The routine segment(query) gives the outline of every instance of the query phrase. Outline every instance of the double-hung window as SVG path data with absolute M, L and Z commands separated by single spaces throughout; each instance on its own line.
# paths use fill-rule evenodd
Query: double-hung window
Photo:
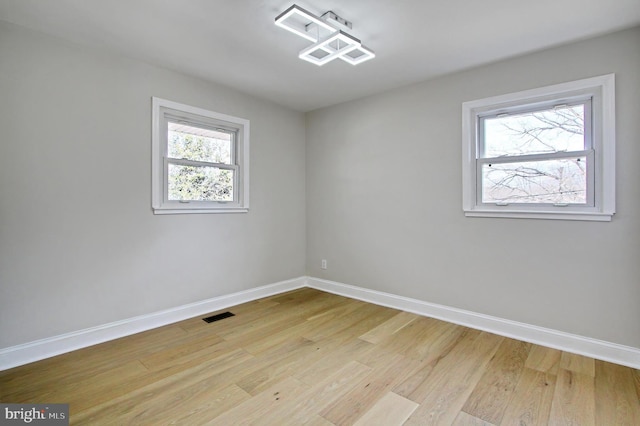
M 463 103 L 463 206 L 466 216 L 513 217 L 609 221 L 615 210 L 615 142 L 613 74 L 539 89 Z
M 248 162 L 249 138 L 249 120 L 234 117 L 153 97 L 152 162 L 152 205 L 155 214 L 193 213 L 247 212 L 248 208 L 249 183 Z

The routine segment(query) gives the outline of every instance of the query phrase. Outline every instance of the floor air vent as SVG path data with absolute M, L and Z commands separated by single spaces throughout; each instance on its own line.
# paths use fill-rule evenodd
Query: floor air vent
M 221 320 L 230 317 L 235 316 L 233 313 L 229 312 L 225 312 L 223 313 L 204 318 L 203 317 L 203 321 L 209 323 Z

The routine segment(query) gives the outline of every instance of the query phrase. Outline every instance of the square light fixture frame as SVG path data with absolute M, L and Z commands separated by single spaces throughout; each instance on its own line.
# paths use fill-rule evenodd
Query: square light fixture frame
M 340 59 L 344 61 L 353 65 L 357 65 L 361 63 L 369 60 L 375 58 L 375 53 L 366 47 L 361 45 L 352 51 L 358 51 L 362 53 L 355 57 L 353 57 L 347 54 L 343 54 L 339 56 L 339 60 Z
M 315 24 L 317 27 L 329 32 L 330 34 L 335 32 L 338 30 L 319 17 L 294 4 L 282 13 L 276 17 L 275 22 L 276 25 L 284 29 L 315 43 L 320 39 L 310 31 L 310 24 Z M 295 26 L 295 20 L 296 16 L 309 21 L 307 24 L 300 26 Z
M 337 25 L 352 29 L 352 23 L 340 17 L 330 10 L 320 17 L 294 4 L 275 18 L 275 25 L 315 43 L 299 52 L 299 58 L 319 66 L 338 58 L 353 65 L 359 64 L 375 57 L 375 53 L 370 49 L 362 45 L 360 40 L 341 30 Z M 328 54 L 323 56 L 318 56 L 313 54 L 321 50 Z M 338 49 L 331 46 L 333 42 L 338 42 Z M 354 56 L 348 54 L 352 52 L 358 52 L 361 54 Z M 339 46 L 344 43 L 343 47 Z
M 302 50 L 299 54 L 299 58 L 315 64 L 321 66 L 339 57 L 342 58 L 350 52 L 360 48 L 361 44 L 360 40 L 344 32 L 339 30 L 309 47 Z M 318 51 L 321 50 L 328 53 L 328 54 L 322 57 L 313 56 L 313 53 Z M 344 46 L 336 49 L 330 45 L 335 42 L 344 44 Z

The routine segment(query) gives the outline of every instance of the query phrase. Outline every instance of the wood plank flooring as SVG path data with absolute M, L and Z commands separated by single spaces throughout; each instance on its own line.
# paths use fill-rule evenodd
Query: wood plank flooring
M 230 308 L 235 316 L 208 324 L 199 317 L 16 368 L 0 372 L 0 401 L 15 403 L 70 403 L 71 424 L 110 425 L 208 424 L 215 425 L 431 425 L 640 425 L 640 371 L 535 345 L 306 288 Z

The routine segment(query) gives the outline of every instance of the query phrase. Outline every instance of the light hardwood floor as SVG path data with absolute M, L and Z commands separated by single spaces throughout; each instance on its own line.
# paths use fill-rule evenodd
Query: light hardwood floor
M 70 403 L 71 424 L 111 425 L 158 424 L 273 425 L 425 425 L 432 424 L 455 425 L 640 425 L 640 371 L 407 313 L 306 288 L 228 309 L 237 316 L 208 324 L 196 318 L 13 369 L 0 372 L 0 402 Z

